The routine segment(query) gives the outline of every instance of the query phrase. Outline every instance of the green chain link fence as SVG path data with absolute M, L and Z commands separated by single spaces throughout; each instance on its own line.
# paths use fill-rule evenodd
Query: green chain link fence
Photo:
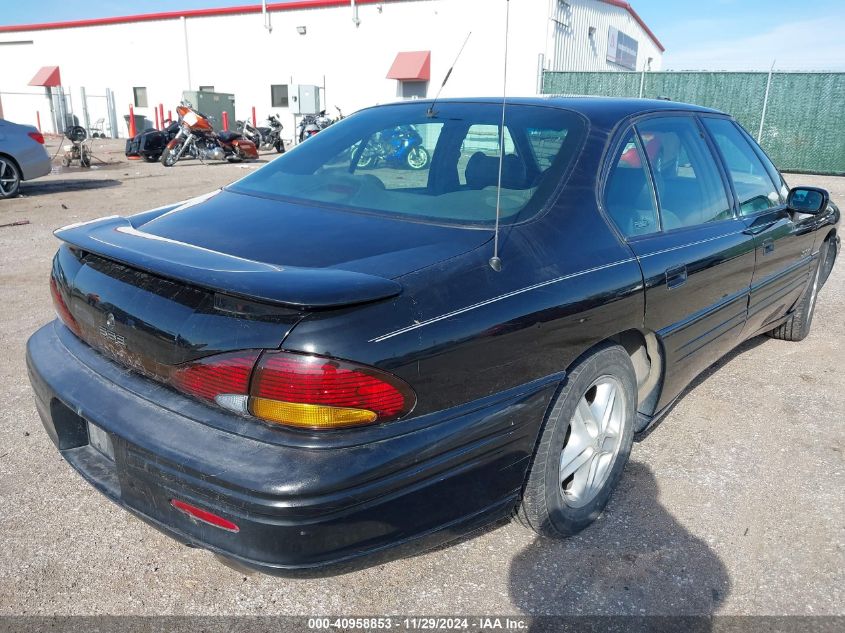
M 845 73 L 815 72 L 747 72 L 664 72 L 646 73 L 600 72 L 547 72 L 543 76 L 543 93 L 567 95 L 599 95 L 621 97 L 665 98 L 715 108 L 733 115 L 763 147 L 781 170 L 823 174 L 845 174 Z

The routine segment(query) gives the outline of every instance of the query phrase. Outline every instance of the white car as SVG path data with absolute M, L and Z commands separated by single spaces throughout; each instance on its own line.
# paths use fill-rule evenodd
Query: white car
M 18 193 L 22 181 L 36 178 L 49 174 L 51 170 L 51 160 L 44 146 L 44 137 L 34 126 L 17 124 L 0 119 L 0 199 L 15 197 Z

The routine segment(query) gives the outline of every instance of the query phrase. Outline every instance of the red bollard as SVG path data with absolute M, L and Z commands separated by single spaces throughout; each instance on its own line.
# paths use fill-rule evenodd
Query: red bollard
M 128 125 L 130 138 L 134 138 L 137 134 L 136 129 L 134 117 L 134 108 L 130 103 L 129 108 L 129 120 Z
M 159 119 L 159 113 L 157 109 L 155 111 L 155 126 L 156 130 L 161 129 Z
M 129 106 L 129 121 L 128 125 L 129 129 L 129 134 L 130 138 L 134 138 L 136 135 L 136 129 L 134 117 L 134 109 L 131 103 Z M 138 155 L 134 155 L 126 157 L 131 160 L 140 160 L 141 157 Z
M 159 114 L 159 118 L 161 122 L 161 129 L 163 130 L 165 126 L 165 121 L 164 117 L 163 104 L 160 103 L 158 107 Z
M 41 128 L 40 111 L 36 111 L 37 127 L 38 131 L 41 132 Z
M 254 106 L 252 108 L 252 123 L 253 127 L 257 127 L 256 112 L 256 110 Z
M 229 130 L 228 112 L 223 110 L 222 115 L 222 124 L 224 132 Z
M 170 110 L 168 110 L 168 120 L 173 120 L 172 117 L 172 111 Z

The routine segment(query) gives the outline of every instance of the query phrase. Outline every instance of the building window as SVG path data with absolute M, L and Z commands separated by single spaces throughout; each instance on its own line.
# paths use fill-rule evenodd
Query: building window
M 409 99 L 426 98 L 427 94 L 428 81 L 423 81 L 403 80 L 399 82 L 400 84 L 400 96 L 404 99 Z
M 147 87 L 133 87 L 134 97 L 134 103 L 135 107 L 148 107 L 147 92 Z
M 285 108 L 289 107 L 288 89 L 288 85 L 271 85 L 271 107 L 278 108 Z
M 215 91 L 214 86 L 199 86 L 199 91 L 206 92 L 213 92 Z

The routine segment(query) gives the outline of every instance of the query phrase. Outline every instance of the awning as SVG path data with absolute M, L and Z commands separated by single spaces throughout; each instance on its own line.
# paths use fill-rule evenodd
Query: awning
M 33 86 L 53 87 L 61 85 L 60 70 L 58 66 L 49 66 L 47 67 L 42 67 L 29 83 L 28 85 Z
M 398 53 L 386 77 L 390 79 L 418 81 L 428 81 L 430 78 L 430 71 L 431 51 L 417 51 L 413 52 L 402 52 Z

